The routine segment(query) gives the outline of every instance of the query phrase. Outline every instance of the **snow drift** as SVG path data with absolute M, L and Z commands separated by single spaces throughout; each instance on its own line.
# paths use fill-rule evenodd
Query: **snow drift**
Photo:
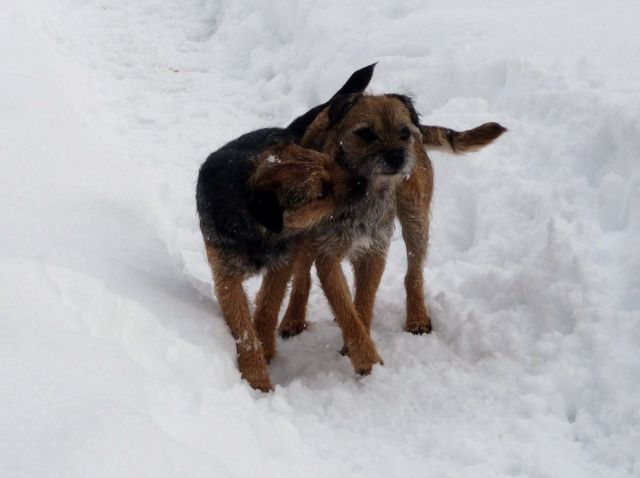
M 260 476 L 629 477 L 640 475 L 640 168 L 640 36 L 640 8 L 631 2 L 471 2 L 272 1 L 188 0 L 30 1 L 6 0 L 0 12 L 0 224 L 0 475 L 5 476 Z M 242 383 L 234 363 L 234 344 L 209 293 L 211 284 L 195 216 L 194 187 L 197 169 L 208 153 L 239 133 L 262 126 L 283 124 L 331 94 L 354 69 L 378 60 L 372 91 L 412 93 L 425 122 L 463 129 L 494 119 L 511 131 L 487 150 L 460 158 L 433 154 L 436 183 L 426 289 L 436 332 L 420 338 L 403 333 L 405 250 L 396 232 L 376 307 L 372 334 L 385 363 L 366 378 L 355 377 L 348 360 L 337 353 L 342 339 L 320 290 L 312 289 L 309 331 L 279 345 L 280 355 L 270 367 L 276 391 L 264 396 Z

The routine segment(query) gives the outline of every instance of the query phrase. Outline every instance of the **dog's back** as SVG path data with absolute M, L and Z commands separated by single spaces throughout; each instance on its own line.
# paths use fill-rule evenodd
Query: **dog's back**
M 206 241 L 222 249 L 228 261 L 237 261 L 239 267 L 244 267 L 254 271 L 262 269 L 271 261 L 276 260 L 287 252 L 288 248 L 286 236 L 266 234 L 263 227 L 249 214 L 247 200 L 249 196 L 248 185 L 257 155 L 265 149 L 279 143 L 290 141 L 291 137 L 284 128 L 265 128 L 248 133 L 228 143 L 210 155 L 201 167 L 196 188 L 196 200 L 202 234 Z

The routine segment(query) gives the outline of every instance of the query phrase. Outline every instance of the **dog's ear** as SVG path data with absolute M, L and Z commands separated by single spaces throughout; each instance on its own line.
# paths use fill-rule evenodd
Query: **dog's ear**
M 273 189 L 261 188 L 251 191 L 247 204 L 247 208 L 250 215 L 260 224 L 275 233 L 280 233 L 283 229 L 283 214 L 276 194 Z
M 361 98 L 362 94 L 367 87 L 372 77 L 376 63 L 374 63 L 354 72 L 347 81 L 330 100 L 328 113 L 329 123 L 329 127 L 333 126 L 342 119 L 357 102 Z
M 292 136 L 294 142 L 299 142 L 308 127 L 316 118 L 319 113 L 330 104 L 332 100 L 339 96 L 345 95 L 360 94 L 366 89 L 372 77 L 376 62 L 358 70 L 353 73 L 342 87 L 333 95 L 331 100 L 316 106 L 297 118 L 288 125 L 286 129 L 288 134 Z
M 333 127 L 337 123 L 352 109 L 361 97 L 361 94 L 353 94 L 349 95 L 338 95 L 331 100 L 328 111 L 329 127 Z
M 385 96 L 391 97 L 397 99 L 403 103 L 409 112 L 412 122 L 415 126 L 420 127 L 419 114 L 415 108 L 412 100 L 409 96 L 397 94 L 389 94 Z
M 376 63 L 373 64 L 369 65 L 354 72 L 343 86 L 334 94 L 334 98 L 339 95 L 344 95 L 362 93 L 368 86 L 373 74 Z

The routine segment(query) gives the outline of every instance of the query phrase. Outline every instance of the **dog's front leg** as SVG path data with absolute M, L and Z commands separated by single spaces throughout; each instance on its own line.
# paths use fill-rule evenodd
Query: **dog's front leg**
M 290 261 L 281 265 L 269 271 L 264 275 L 261 286 L 256 299 L 256 307 L 254 319 L 254 324 L 259 338 L 261 342 L 267 364 L 272 360 L 276 353 L 275 334 L 279 313 L 286 290 L 287 285 L 291 276 L 292 265 Z
M 207 254 L 211 268 L 214 281 L 214 290 L 225 320 L 236 342 L 238 366 L 242 377 L 254 388 L 266 392 L 272 390 L 272 387 L 260 341 L 251 321 L 247 297 L 242 285 L 243 277 L 239 272 L 231 270 L 220 263 L 214 247 L 207 245 Z
M 366 330 L 370 334 L 375 298 L 384 270 L 386 262 L 386 253 L 382 254 L 378 252 L 369 252 L 352 259 L 351 261 L 354 272 L 355 290 L 355 297 L 354 304 Z M 350 352 L 346 342 L 339 353 L 349 356 Z
M 407 272 L 405 278 L 406 300 L 406 317 L 405 330 L 414 334 L 430 333 L 432 329 L 431 320 L 428 313 L 424 296 L 424 288 L 423 267 L 427 253 L 429 233 L 429 221 L 430 207 L 433 185 L 433 173 L 429 159 L 424 155 L 409 179 L 403 182 L 399 188 L 397 198 L 397 215 L 402 228 L 402 233 L 407 253 Z
M 344 343 L 348 347 L 352 364 L 357 373 L 365 375 L 370 373 L 374 364 L 382 362 L 364 324 L 362 322 L 351 299 L 348 286 L 341 267 L 339 257 L 321 257 L 316 260 L 316 266 L 320 282 L 338 323 L 342 330 Z
M 370 332 L 371 325 L 376 294 L 383 274 L 386 262 L 386 253 L 369 251 L 358 256 L 351 261 L 353 266 L 355 283 L 355 307 L 367 331 Z

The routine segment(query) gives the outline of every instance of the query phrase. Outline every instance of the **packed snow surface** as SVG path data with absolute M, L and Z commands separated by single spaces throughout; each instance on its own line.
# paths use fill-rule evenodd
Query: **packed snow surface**
M 110 0 L 1 0 L 0 15 L 0 477 L 504 477 L 640 477 L 640 3 L 632 1 L 450 1 Z M 433 153 L 436 176 L 426 291 L 435 329 L 430 336 L 403 333 L 405 251 L 396 231 L 375 310 L 373 336 L 385 363 L 366 378 L 355 376 L 348 359 L 339 355 L 341 335 L 318 285 L 311 291 L 309 331 L 279 345 L 279 355 L 270 368 L 276 391 L 265 395 L 250 389 L 237 373 L 234 344 L 214 299 L 195 212 L 194 187 L 198 168 L 209 152 L 242 133 L 259 127 L 281 125 L 330 96 L 354 70 L 378 60 L 371 91 L 412 93 L 425 123 L 465 129 L 489 120 L 503 123 L 510 131 L 484 151 L 459 158 Z M 258 281 L 247 284 L 253 296 Z

